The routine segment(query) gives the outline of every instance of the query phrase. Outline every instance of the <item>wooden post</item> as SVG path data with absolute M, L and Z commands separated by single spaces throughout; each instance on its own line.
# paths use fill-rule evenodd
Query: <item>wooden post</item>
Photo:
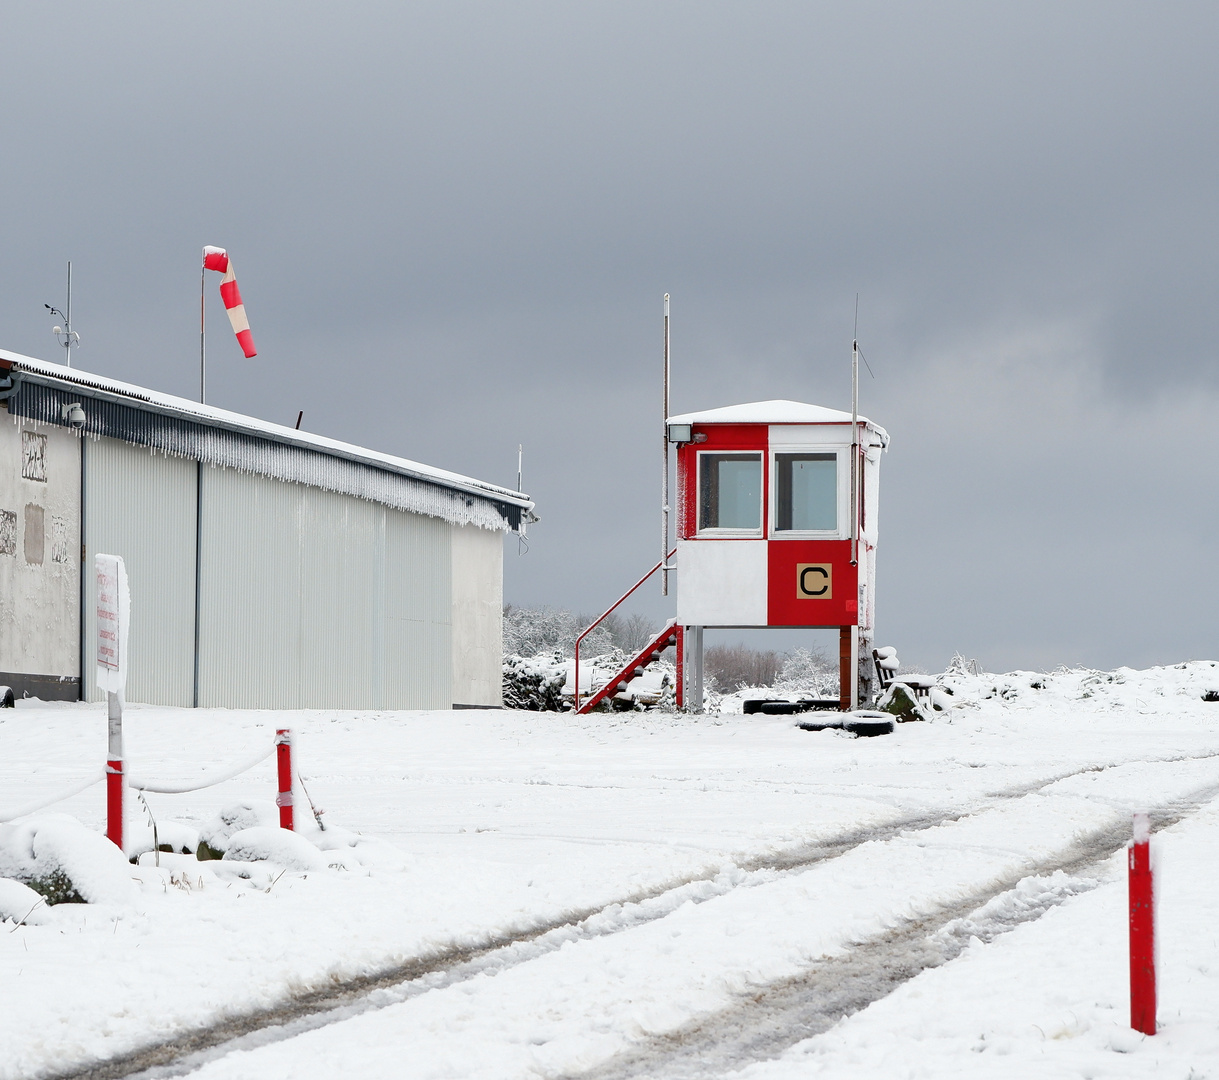
M 845 712 L 850 710 L 852 702 L 852 664 L 853 642 L 852 627 L 843 625 L 840 629 L 839 650 L 840 697 L 840 709 Z
M 676 628 L 676 669 L 675 706 L 677 711 L 683 711 L 685 702 L 685 628 L 679 623 Z

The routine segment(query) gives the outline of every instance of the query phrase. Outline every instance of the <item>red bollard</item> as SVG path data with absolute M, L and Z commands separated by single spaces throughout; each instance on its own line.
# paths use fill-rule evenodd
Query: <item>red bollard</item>
M 107 761 L 106 768 L 107 838 L 121 850 L 123 849 L 123 763 L 121 759 Z
M 286 729 L 278 729 L 276 735 L 278 776 L 278 792 L 276 800 L 280 816 L 280 828 L 294 830 L 293 810 L 291 747 L 290 731 Z
M 1135 813 L 1134 818 L 1134 839 L 1128 850 L 1130 919 L 1129 924 L 1131 1028 L 1148 1035 L 1156 1034 L 1156 1004 L 1154 884 L 1150 860 L 1150 825 L 1147 813 Z

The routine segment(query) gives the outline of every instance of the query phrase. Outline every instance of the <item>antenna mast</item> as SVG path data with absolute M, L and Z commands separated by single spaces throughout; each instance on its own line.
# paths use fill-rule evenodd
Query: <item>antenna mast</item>
M 201 257 L 200 321 L 200 400 L 201 404 L 205 403 L 206 376 L 205 329 L 205 284 L 206 262 L 206 249 Z
M 858 367 L 859 353 L 857 337 L 858 323 L 858 294 L 856 300 L 855 328 L 852 345 L 852 376 L 851 397 L 852 419 L 851 469 L 850 474 L 851 496 L 851 551 L 850 564 L 855 567 L 858 563 L 859 515 L 859 445 L 858 422 Z
M 44 304 L 48 312 L 63 319 L 63 326 L 55 326 L 52 332 L 56 337 L 59 344 L 65 348 L 65 361 L 67 366 L 71 368 L 71 347 L 80 345 L 80 336 L 72 330 L 71 323 L 72 299 L 72 265 L 70 259 L 67 263 L 67 297 L 66 314 L 48 304 Z
M 663 596 L 669 596 L 669 570 L 668 559 L 670 528 L 669 523 L 670 508 L 669 487 L 669 451 L 668 428 L 670 374 L 670 296 L 665 292 L 663 311 L 663 378 L 662 401 L 662 465 L 663 469 L 662 490 L 662 539 L 661 562 L 661 588 Z

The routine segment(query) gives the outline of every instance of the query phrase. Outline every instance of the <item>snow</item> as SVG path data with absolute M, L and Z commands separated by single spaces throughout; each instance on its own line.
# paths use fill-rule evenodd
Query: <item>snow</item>
M 305 871 L 320 871 L 327 868 L 327 860 L 315 846 L 299 834 L 275 827 L 259 826 L 238 831 L 229 838 L 224 859 L 252 862 L 265 861 L 288 870 Z
M 780 399 L 733 405 L 668 417 L 669 424 L 851 424 L 851 413 L 811 404 Z M 884 446 L 890 441 L 887 433 L 864 417 L 858 416 L 859 423 L 872 428 L 880 437 Z
M 272 761 L 203 792 L 146 796 L 160 828 L 192 829 L 228 847 L 223 861 L 147 852 L 134 867 L 113 852 L 130 892 L 86 905 L 57 905 L 0 935 L 0 982 L 19 989 L 0 1016 L 0 1078 L 64 1070 L 414 960 L 436 970 L 347 1002 L 342 1016 L 287 1023 L 193 1059 L 197 1077 L 560 1077 L 636 1060 L 635 1075 L 852 1076 L 1210 1076 L 1219 1057 L 1219 802 L 1219 705 L 1201 700 L 1219 669 L 1202 662 L 1159 669 L 942 676 L 948 710 L 874 740 L 797 729 L 799 717 L 461 712 L 255 712 L 126 707 L 125 736 L 132 771 L 170 784 L 257 754 L 289 725 L 299 765 L 326 829 L 318 829 L 303 790 L 293 793 L 300 833 L 287 835 L 267 821 L 276 785 Z M 13 804 L 26 804 L 86 773 L 105 752 L 105 706 L 23 703 L 0 719 L 0 776 Z M 1160 877 L 1161 1033 L 1147 1039 L 1128 1030 L 1123 846 L 1136 810 L 1150 811 Z M 860 955 L 888 956 L 911 965 L 889 991 L 809 1028 L 789 1020 L 796 999 L 828 993 Z M 2 835 L 79 819 L 100 845 L 104 799 L 99 785 Z M 762 1009 L 766 1038 L 680 1063 L 680 1047 L 750 1029 Z M 467 951 L 516 936 L 517 942 L 482 958 Z M 941 958 L 919 972 L 925 950 Z
M 0 922 L 11 920 L 15 923 L 23 922 L 34 925 L 39 925 L 47 920 L 47 914 L 43 897 L 24 883 L 13 879 L 0 877 Z

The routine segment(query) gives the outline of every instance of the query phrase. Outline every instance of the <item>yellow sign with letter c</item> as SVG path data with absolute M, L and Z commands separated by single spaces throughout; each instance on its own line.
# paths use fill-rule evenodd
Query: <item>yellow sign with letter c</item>
M 796 564 L 797 599 L 832 599 L 832 564 Z

